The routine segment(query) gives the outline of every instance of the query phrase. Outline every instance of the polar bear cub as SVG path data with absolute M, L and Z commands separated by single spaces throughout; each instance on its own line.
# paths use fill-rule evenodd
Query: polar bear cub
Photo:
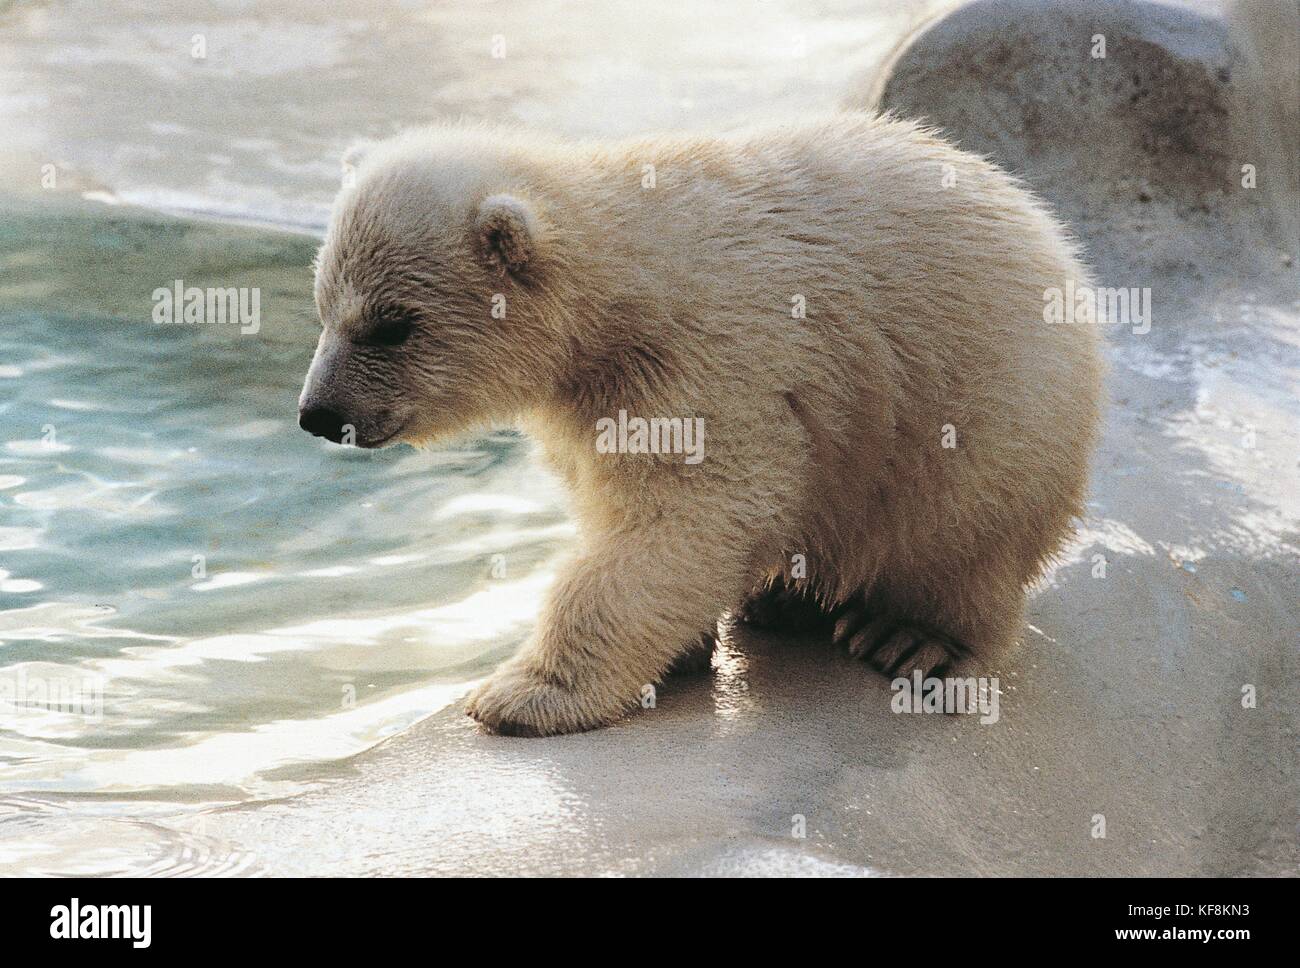
M 1099 334 L 1090 326 L 1050 323 L 1046 294 L 1089 285 L 1073 244 L 1046 208 L 1009 175 L 912 122 L 847 114 L 720 137 L 687 136 L 573 144 L 491 127 L 449 126 L 405 134 L 366 149 L 338 200 L 318 260 L 314 292 L 323 329 L 300 401 L 300 425 L 311 433 L 364 447 L 437 441 L 483 426 L 515 421 L 533 434 L 573 492 L 584 543 L 551 590 L 534 637 L 469 698 L 468 712 L 495 732 L 541 736 L 600 727 L 626 714 L 673 666 L 707 655 L 720 615 L 773 620 L 816 612 L 849 650 L 894 676 L 991 661 L 1019 637 L 1026 586 L 1061 545 L 1082 502 L 1101 409 Z

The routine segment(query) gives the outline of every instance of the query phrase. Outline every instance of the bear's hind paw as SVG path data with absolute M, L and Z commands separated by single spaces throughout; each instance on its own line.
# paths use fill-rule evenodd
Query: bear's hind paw
M 911 677 L 917 670 L 925 677 L 944 674 L 968 652 L 962 645 L 945 634 L 884 615 L 865 620 L 859 615 L 842 617 L 836 628 L 835 644 L 845 645 L 852 656 L 866 661 L 876 669 L 891 677 Z

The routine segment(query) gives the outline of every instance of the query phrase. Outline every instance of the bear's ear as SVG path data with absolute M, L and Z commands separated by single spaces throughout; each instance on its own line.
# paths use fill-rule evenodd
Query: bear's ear
M 536 259 L 539 231 L 537 218 L 526 203 L 511 195 L 499 194 L 488 197 L 481 202 L 474 224 L 476 240 L 481 257 L 490 265 L 506 273 L 520 273 Z
M 354 173 L 363 164 L 376 142 L 368 139 L 354 143 L 345 150 L 341 160 L 341 164 L 345 179 Z

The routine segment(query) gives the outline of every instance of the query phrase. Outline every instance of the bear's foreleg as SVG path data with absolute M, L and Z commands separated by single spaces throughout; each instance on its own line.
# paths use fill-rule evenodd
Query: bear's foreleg
M 598 549 L 570 564 L 552 590 L 539 629 L 527 645 L 470 696 L 466 712 L 491 730 L 507 735 L 542 736 L 586 730 L 607 725 L 643 704 L 678 660 L 702 649 L 701 629 L 715 629 L 718 615 L 738 599 L 744 586 L 743 565 L 718 542 L 702 541 L 695 530 L 664 525 L 649 533 L 607 537 L 595 543 Z

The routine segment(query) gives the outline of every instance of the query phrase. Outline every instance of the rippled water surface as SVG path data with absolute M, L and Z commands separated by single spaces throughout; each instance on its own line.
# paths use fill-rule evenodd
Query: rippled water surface
M 525 440 L 503 432 L 457 450 L 365 452 L 326 444 L 298 430 L 294 402 L 316 338 L 308 284 L 312 240 L 61 204 L 57 211 L 10 201 L 0 248 L 0 690 L 0 806 L 0 863 L 38 868 L 59 845 L 33 833 L 52 814 L 59 838 L 78 845 L 78 864 L 111 871 L 111 858 L 94 858 L 143 835 L 137 825 L 105 836 L 115 800 L 156 802 L 160 813 L 291 792 L 312 781 L 312 765 L 351 754 L 443 706 L 517 645 L 532 619 L 553 558 L 571 536 L 554 483 L 528 461 Z M 241 335 L 236 327 L 154 325 L 151 292 L 179 273 L 188 285 L 261 285 L 262 323 L 259 333 Z M 238 859 L 217 857 L 211 865 L 238 867 Z

